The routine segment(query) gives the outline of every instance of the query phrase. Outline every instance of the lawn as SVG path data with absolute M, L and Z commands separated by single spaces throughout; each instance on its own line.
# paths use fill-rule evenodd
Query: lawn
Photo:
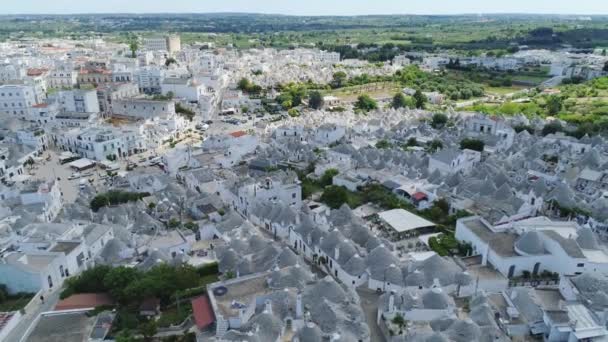
M 484 91 L 489 94 L 501 95 L 505 95 L 517 92 L 527 88 L 528 87 L 513 85 L 515 86 L 507 87 L 492 87 L 488 86 L 484 87 Z

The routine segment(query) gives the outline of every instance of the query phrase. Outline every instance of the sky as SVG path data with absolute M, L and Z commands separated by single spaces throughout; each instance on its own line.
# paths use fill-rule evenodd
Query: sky
M 560 14 L 608 14 L 608 0 L 110 0 L 109 0 L 1 0 L 0 14 L 34 14 L 38 13 L 51 14 L 96 13 L 188 13 L 233 12 L 266 13 L 296 15 L 355 15 L 378 14 L 451 14 L 474 13 L 537 13 Z

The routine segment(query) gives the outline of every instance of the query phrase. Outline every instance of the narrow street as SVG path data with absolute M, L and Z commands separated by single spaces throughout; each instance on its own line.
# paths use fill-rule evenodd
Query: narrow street
M 358 288 L 357 292 L 360 298 L 360 305 L 365 315 L 368 326 L 370 330 L 370 341 L 386 342 L 384 336 L 381 332 L 376 322 L 379 294 L 374 291 L 368 289 L 362 288 Z

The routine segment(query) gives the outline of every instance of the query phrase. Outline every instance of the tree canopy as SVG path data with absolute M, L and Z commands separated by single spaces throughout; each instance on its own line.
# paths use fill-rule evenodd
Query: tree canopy
M 364 112 L 368 112 L 372 110 L 377 109 L 377 102 L 368 95 L 364 94 L 359 96 L 356 103 L 355 104 L 355 108 L 360 110 Z

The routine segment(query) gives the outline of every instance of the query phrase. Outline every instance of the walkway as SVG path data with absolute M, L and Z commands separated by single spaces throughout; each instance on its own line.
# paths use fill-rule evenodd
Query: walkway
M 52 311 L 59 300 L 60 289 L 56 289 L 53 293 L 48 292 L 44 294 L 45 300 L 43 304 L 37 295 L 33 300 L 35 304 L 25 312 L 16 326 L 7 337 L 6 341 L 21 341 L 28 330 L 37 317 L 43 312 Z

